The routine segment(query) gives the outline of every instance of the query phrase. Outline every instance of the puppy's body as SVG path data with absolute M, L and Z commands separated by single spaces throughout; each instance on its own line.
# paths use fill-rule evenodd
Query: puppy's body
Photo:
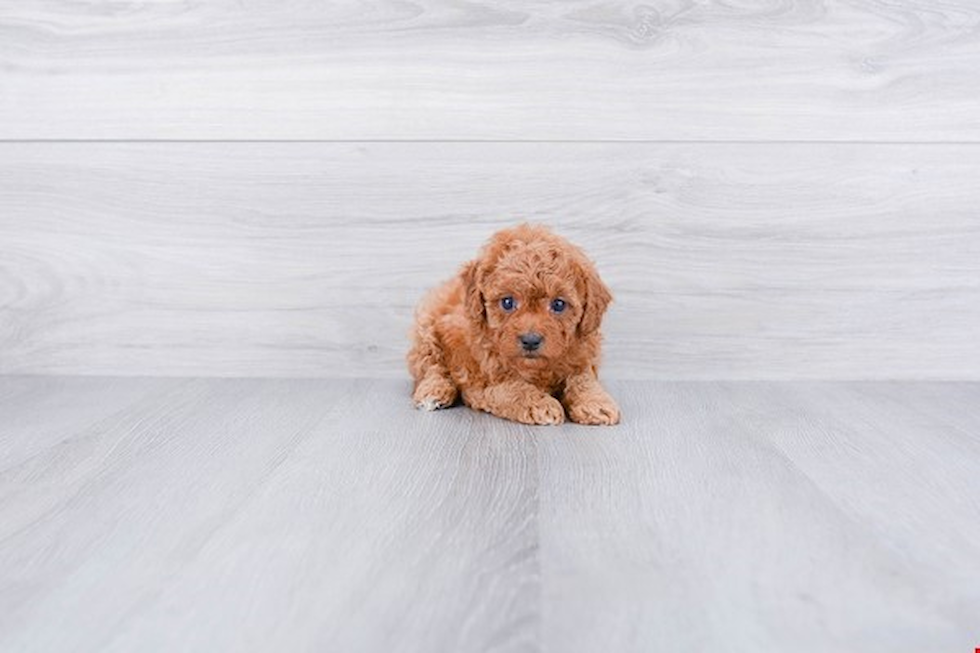
M 420 304 L 408 364 L 415 381 L 414 399 L 417 406 L 431 410 L 452 405 L 459 398 L 470 407 L 524 423 L 539 424 L 560 424 L 567 414 L 573 421 L 590 424 L 613 424 L 619 421 L 619 408 L 597 381 L 601 337 L 598 326 L 611 297 L 588 258 L 577 248 L 544 228 L 525 225 L 497 233 L 481 252 L 479 257 L 463 266 L 461 273 L 429 294 Z

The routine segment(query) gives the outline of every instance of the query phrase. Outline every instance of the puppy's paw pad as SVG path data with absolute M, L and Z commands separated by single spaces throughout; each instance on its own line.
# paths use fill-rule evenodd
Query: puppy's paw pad
M 457 393 L 455 386 L 447 379 L 440 377 L 428 377 L 420 382 L 414 393 L 413 398 L 416 408 L 428 411 L 432 411 L 452 406 L 455 401 Z
M 572 421 L 580 424 L 593 425 L 614 425 L 620 421 L 620 411 L 615 402 L 610 399 L 574 403 L 569 409 L 569 415 Z
M 560 402 L 552 397 L 547 397 L 542 400 L 530 405 L 527 411 L 526 419 L 526 423 L 538 425 L 555 425 L 562 424 L 565 419 L 565 412 L 563 407 Z

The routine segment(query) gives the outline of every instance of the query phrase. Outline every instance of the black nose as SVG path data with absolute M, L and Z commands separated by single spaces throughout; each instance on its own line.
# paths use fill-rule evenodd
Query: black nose
M 524 350 L 529 351 L 535 351 L 540 347 L 544 337 L 540 334 L 531 332 L 520 335 L 519 339 Z

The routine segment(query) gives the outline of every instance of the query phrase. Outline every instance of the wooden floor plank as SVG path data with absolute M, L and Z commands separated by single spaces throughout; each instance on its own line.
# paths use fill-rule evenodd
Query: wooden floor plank
M 88 144 L 0 144 L 0 373 L 295 377 L 402 377 L 414 305 L 427 289 L 454 273 L 493 231 L 526 219 L 550 224 L 591 253 L 616 298 L 606 320 L 605 375 L 646 379 L 846 379 L 863 378 L 976 379 L 980 369 L 980 240 L 975 207 L 980 205 L 980 146 L 557 144 L 199 144 Z
M 508 650 L 531 650 L 535 641 L 535 469 L 532 440 L 484 416 L 459 411 L 446 420 L 412 411 L 403 384 L 360 382 L 233 381 L 196 381 L 160 395 L 158 404 L 122 415 L 116 429 L 89 431 L 0 477 L 0 570 L 0 647 L 10 650 L 316 650 L 337 645 L 344 650 L 487 650 L 492 645 Z M 116 391 L 132 381 L 116 380 Z
M 464 4 L 440 1 L 352 3 L 273 2 L 244 4 L 227 2 L 80 3 L 64 1 L 3 4 L 0 15 L 0 139 L 499 139 L 980 141 L 980 55 L 975 32 L 980 10 L 971 0 L 741 3 L 668 1 L 642 4 L 623 2 L 514 3 L 492 0 Z
M 182 379 L 143 379 L 131 384 L 123 384 L 113 379 L 47 376 L 31 377 L 0 377 L 0 413 L 3 417 L 1 428 L 5 431 L 4 446 L 0 448 L 0 472 L 22 463 L 47 450 L 66 444 L 68 438 L 79 432 L 118 428 L 118 418 L 129 410 L 138 410 L 162 401 L 161 396 L 184 383 Z
M 863 388 L 785 384 L 656 384 L 617 384 L 627 418 L 616 432 L 548 433 L 540 439 L 543 607 L 542 632 L 549 651 L 605 650 L 884 651 L 954 650 L 969 647 L 974 639 L 980 595 L 973 580 L 980 572 L 977 502 L 980 455 L 966 459 L 941 437 L 959 437 L 939 427 L 910 426 L 887 410 L 869 385 Z
M 918 401 L 918 385 L 887 388 L 893 396 L 880 392 L 878 384 L 837 384 L 819 383 L 787 388 L 775 387 L 766 389 L 765 402 L 748 400 L 740 387 L 731 392 L 732 401 L 742 407 L 745 421 L 765 429 L 767 438 L 844 511 L 928 576 L 929 580 L 951 588 L 963 582 L 962 568 L 980 569 L 975 524 L 980 523 L 980 422 L 963 429 L 954 423 L 973 411 L 965 408 L 976 403 L 960 401 L 956 404 Z M 980 606 L 980 590 L 963 588 L 972 594 L 972 604 L 952 601 L 945 608 L 954 614 L 959 609 L 961 623 L 971 624 Z M 923 409 L 923 404 L 945 408 L 943 417 Z M 932 536 L 922 541 L 916 536 L 927 531 Z
M 411 410 L 406 381 L 210 379 L 45 379 L 0 377 L 0 395 L 21 388 L 17 403 L 0 402 L 0 452 L 32 433 L 46 434 L 30 457 L 14 460 L 0 472 L 0 649 L 41 651 L 271 650 L 638 651 L 886 651 L 965 650 L 975 638 L 980 601 L 980 486 L 980 427 L 973 408 L 980 384 L 924 383 L 614 382 L 609 385 L 625 410 L 620 427 L 524 427 L 461 408 L 431 414 Z M 104 416 L 89 405 L 119 405 Z

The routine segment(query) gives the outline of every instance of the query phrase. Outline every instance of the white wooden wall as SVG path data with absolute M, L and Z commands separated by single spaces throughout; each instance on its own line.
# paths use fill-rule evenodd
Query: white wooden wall
M 607 320 L 606 375 L 621 378 L 980 378 L 980 2 L 852 1 L 475 2 L 64 2 L 0 3 L 0 373 L 241 376 L 401 376 L 413 305 L 424 290 L 450 274 L 497 228 L 522 220 L 546 222 L 587 247 L 617 296 Z

